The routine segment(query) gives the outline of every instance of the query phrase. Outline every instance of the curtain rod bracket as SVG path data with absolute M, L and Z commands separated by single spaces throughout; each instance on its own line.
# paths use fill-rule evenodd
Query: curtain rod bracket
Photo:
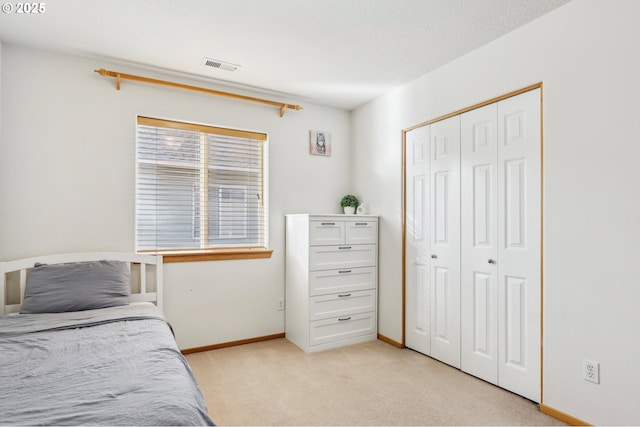
M 219 96 L 223 96 L 231 98 L 265 104 L 279 107 L 280 111 L 280 117 L 283 117 L 287 108 L 293 109 L 298 111 L 303 109 L 303 107 L 299 105 L 292 105 L 280 102 L 274 101 L 221 91 L 178 83 L 139 76 L 116 72 L 103 69 L 96 69 L 94 71 L 102 76 L 112 77 L 116 78 L 116 89 L 120 91 L 121 80 L 125 79 L 166 86 L 201 92 Z

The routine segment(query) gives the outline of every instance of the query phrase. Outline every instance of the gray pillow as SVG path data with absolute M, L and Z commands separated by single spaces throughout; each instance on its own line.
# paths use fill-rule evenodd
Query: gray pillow
M 52 313 L 87 310 L 124 305 L 129 304 L 130 286 L 130 273 L 126 262 L 105 260 L 101 261 L 50 265 L 37 264 L 31 271 L 27 278 L 24 301 L 20 313 L 30 314 L 35 313 Z

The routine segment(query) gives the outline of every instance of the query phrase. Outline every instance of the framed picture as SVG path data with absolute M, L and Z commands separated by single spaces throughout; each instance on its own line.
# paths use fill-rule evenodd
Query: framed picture
M 310 130 L 310 154 L 314 155 L 331 156 L 331 134 L 327 132 L 323 131 L 318 131 Z

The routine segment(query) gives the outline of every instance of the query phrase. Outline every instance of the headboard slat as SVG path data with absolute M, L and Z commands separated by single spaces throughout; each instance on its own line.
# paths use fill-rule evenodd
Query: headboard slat
M 6 294 L 6 284 L 5 267 L 5 263 L 0 262 L 0 314 L 5 314 Z
M 145 294 L 146 292 L 146 264 L 141 262 L 140 267 L 140 280 L 141 294 Z
M 23 304 L 25 292 L 26 287 L 27 271 L 26 269 L 21 269 L 19 273 L 19 282 L 20 288 L 19 301 L 19 305 Z

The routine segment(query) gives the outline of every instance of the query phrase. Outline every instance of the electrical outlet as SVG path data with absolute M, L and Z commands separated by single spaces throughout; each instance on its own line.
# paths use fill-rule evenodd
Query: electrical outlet
M 280 298 L 282 299 L 278 299 L 278 306 L 277 310 L 280 311 L 284 310 L 285 308 L 284 299 Z
M 584 380 L 599 384 L 600 375 L 599 374 L 599 363 L 585 359 L 583 361 L 583 370 Z

